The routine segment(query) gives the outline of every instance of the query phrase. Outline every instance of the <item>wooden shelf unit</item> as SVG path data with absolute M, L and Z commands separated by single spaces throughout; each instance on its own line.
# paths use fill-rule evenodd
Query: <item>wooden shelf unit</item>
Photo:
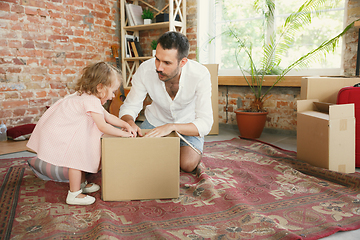
M 167 0 L 166 6 L 161 9 L 158 9 L 143 0 L 120 0 L 120 10 L 121 32 L 121 66 L 123 77 L 124 83 L 124 88 L 127 88 L 131 86 L 131 80 L 133 75 L 139 67 L 140 63 L 153 57 L 152 56 L 136 57 L 126 57 L 125 44 L 125 35 L 131 35 L 135 37 L 138 37 L 140 42 L 139 33 L 140 31 L 144 31 L 158 29 L 166 29 L 169 31 L 178 31 L 186 35 L 186 0 Z M 151 23 L 153 24 L 130 26 L 130 25 L 126 15 L 125 6 L 126 3 L 131 3 L 137 5 L 141 3 L 150 8 L 155 12 L 155 16 L 162 13 L 169 13 L 169 21 L 167 22 Z M 178 16 L 179 20 L 175 20 Z M 148 44 L 150 45 L 150 41 Z

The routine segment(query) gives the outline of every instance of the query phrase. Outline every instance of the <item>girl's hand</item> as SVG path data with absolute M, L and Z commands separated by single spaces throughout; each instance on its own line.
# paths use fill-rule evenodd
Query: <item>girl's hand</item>
M 126 123 L 124 127 L 124 128 L 126 131 L 126 132 L 130 134 L 128 137 L 136 137 L 137 133 L 137 131 L 133 128 L 127 123 Z

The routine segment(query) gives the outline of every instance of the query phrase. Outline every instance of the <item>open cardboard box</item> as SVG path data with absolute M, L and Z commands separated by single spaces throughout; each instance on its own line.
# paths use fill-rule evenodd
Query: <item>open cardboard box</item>
M 344 87 L 351 86 L 355 85 L 355 84 L 360 82 L 360 78 L 330 77 L 304 77 L 301 81 L 301 92 L 300 96 L 302 100 L 309 99 L 317 99 L 321 102 L 333 103 L 335 104 L 337 100 L 337 95 L 340 89 Z
M 102 138 L 102 200 L 107 201 L 139 200 L 144 199 L 167 199 L 179 197 L 179 181 L 180 167 L 179 163 L 180 157 L 180 139 L 174 132 L 165 137 L 153 138 L 135 137 L 137 138 L 124 138 L 105 135 Z M 143 130 L 144 133 L 150 130 Z
M 324 168 L 335 171 L 346 173 L 351 173 L 355 172 L 355 127 L 354 104 L 343 104 L 339 105 L 321 102 L 317 99 L 310 99 L 297 101 L 297 158 L 318 167 Z

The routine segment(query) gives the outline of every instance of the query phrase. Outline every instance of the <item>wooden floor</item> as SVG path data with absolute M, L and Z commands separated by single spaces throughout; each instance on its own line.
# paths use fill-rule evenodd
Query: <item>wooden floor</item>
M 26 147 L 28 140 L 22 141 L 17 141 L 7 140 L 9 141 L 1 142 L 0 143 L 0 155 L 5 154 L 13 153 L 23 151 L 29 151 L 33 152 L 33 151 Z

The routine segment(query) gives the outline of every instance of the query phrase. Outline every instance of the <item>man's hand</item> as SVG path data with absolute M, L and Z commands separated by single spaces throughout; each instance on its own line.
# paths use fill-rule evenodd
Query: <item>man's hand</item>
M 161 126 L 160 126 L 153 129 L 146 133 L 144 137 L 160 137 L 169 135 L 173 130 L 174 132 L 174 128 L 173 124 L 166 124 Z
M 123 115 L 125 116 L 121 117 L 122 120 L 126 122 L 136 131 L 137 135 L 141 137 L 143 136 L 141 130 L 139 126 L 137 126 L 133 118 L 129 115 Z

